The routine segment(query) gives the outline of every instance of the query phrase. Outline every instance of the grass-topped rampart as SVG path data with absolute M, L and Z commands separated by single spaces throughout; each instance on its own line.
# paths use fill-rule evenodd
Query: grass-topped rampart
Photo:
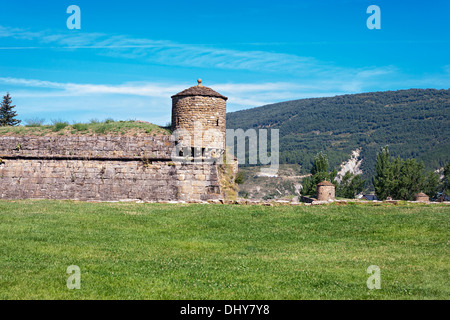
M 125 121 L 116 121 L 109 119 L 102 121 L 92 120 L 88 123 L 75 123 L 71 124 L 66 121 L 53 121 L 52 124 L 43 124 L 42 121 L 29 121 L 25 126 L 10 126 L 0 127 L 0 136 L 11 135 L 25 135 L 44 136 L 67 135 L 131 135 L 135 136 L 144 135 L 170 135 L 170 130 L 166 127 L 161 127 L 157 125 L 142 121 L 129 120 Z

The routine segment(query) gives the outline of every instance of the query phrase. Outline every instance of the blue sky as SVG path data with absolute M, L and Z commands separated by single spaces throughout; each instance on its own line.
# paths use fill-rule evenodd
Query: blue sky
M 59 1 L 0 0 L 0 94 L 11 93 L 21 119 L 44 118 L 49 122 L 53 119 L 72 121 L 88 121 L 93 118 L 140 119 L 163 125 L 170 121 L 171 95 L 196 84 L 196 78 L 202 78 L 204 84 L 229 97 L 228 111 L 234 111 L 276 102 L 310 97 L 331 96 L 340 94 L 415 88 L 449 89 L 450 85 L 450 46 L 449 33 L 450 1 L 376 1 L 354 0 L 330 1 L 267 1 L 263 0 L 191 1 L 101 1 L 83 0 Z M 369 5 L 378 5 L 381 10 L 381 30 L 369 30 L 365 24 L 369 16 L 365 11 Z M 77 4 L 81 10 L 81 30 L 69 30 L 66 25 L 67 17 L 66 8 Z

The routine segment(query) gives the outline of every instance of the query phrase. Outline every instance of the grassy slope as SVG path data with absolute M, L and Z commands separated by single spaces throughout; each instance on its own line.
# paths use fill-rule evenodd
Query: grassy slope
M 70 135 L 132 135 L 136 136 L 147 135 L 170 135 L 170 131 L 165 128 L 149 123 L 138 122 L 134 121 L 106 121 L 102 122 L 78 123 L 70 125 L 65 122 L 58 122 L 52 125 L 24 126 L 17 126 L 13 127 L 9 126 L 5 127 L 0 127 L 0 136 L 5 135 L 26 135 L 47 136 Z
M 401 299 L 450 298 L 449 279 L 450 207 L 441 205 L 343 205 L 281 207 L 197 205 L 170 205 L 111 203 L 96 204 L 65 201 L 27 201 L 0 201 L 0 299 L 138 299 L 378 299 L 382 298 Z M 81 290 L 67 290 L 65 269 L 72 264 L 80 266 L 82 273 Z M 381 269 L 382 289 L 370 291 L 366 286 L 368 265 L 378 265 Z

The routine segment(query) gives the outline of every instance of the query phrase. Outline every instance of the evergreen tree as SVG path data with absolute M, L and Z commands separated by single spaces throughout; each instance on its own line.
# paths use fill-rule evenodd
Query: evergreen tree
M 394 199 L 405 200 L 414 200 L 414 195 L 422 191 L 421 189 L 423 188 L 425 179 L 423 174 L 424 166 L 423 162 L 417 162 L 416 159 L 406 159 L 403 163 L 400 169 L 400 174 L 398 182 L 396 186 L 396 192 L 392 195 Z
M 326 156 L 321 152 L 316 156 L 316 157 L 314 161 L 313 166 L 311 170 L 311 173 L 313 176 L 319 174 L 327 173 L 328 167 L 328 160 Z
M 442 182 L 442 190 L 444 194 L 449 195 L 450 195 L 450 162 L 446 162 L 448 163 L 444 166 L 444 176 Z
M 311 177 L 307 177 L 302 180 L 302 184 L 301 195 L 306 196 L 314 196 L 316 193 L 316 191 L 314 187 L 313 178 Z
M 426 193 L 430 198 L 431 199 L 436 197 L 439 191 L 440 187 L 440 179 L 439 174 L 436 173 L 432 171 L 431 170 L 425 178 L 424 183 L 422 188 L 422 192 Z
M 353 174 L 349 171 L 347 171 L 342 178 L 340 183 L 336 191 L 336 195 L 339 197 L 347 198 L 351 199 L 355 198 L 356 195 L 364 190 L 365 181 L 363 180 L 361 175 L 357 175 Z
M 389 186 L 390 186 L 389 193 L 388 195 L 395 199 L 399 199 L 399 194 L 401 194 L 401 191 L 399 190 L 401 187 L 402 172 L 401 171 L 404 164 L 404 162 L 402 158 L 398 157 L 394 159 L 390 165 L 390 170 L 391 170 L 390 174 L 391 180 Z
M 390 160 L 389 155 L 389 150 L 387 146 L 383 148 L 377 156 L 376 171 L 376 175 L 373 179 L 374 189 L 375 187 L 375 192 L 379 200 L 385 200 L 390 194 L 392 190 L 392 184 L 393 178 Z
M 304 179 L 302 183 L 303 188 L 302 189 L 301 194 L 307 196 L 305 195 L 316 196 L 316 188 L 317 184 L 323 181 L 330 181 L 337 186 L 337 182 L 334 180 L 337 175 L 336 169 L 332 172 L 328 172 L 328 162 L 327 157 L 322 152 L 316 155 L 311 171 L 312 176 Z
M 3 97 L 3 100 L 0 107 L 0 126 L 14 126 L 18 125 L 21 121 L 21 120 L 14 119 L 17 117 L 17 113 L 13 110 L 16 106 L 12 104 L 12 100 L 8 92 L 7 95 Z
M 378 199 L 385 200 L 388 196 L 398 200 L 413 200 L 416 193 L 424 192 L 431 198 L 435 197 L 439 188 L 439 176 L 433 172 L 426 174 L 424 172 L 424 166 L 423 162 L 419 162 L 415 159 L 408 159 L 404 160 L 397 156 L 391 163 L 388 147 L 385 147 L 377 156 L 376 173 L 373 182 Z

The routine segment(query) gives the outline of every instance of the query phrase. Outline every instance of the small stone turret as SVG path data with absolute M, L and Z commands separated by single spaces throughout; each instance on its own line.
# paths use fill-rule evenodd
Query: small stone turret
M 207 87 L 202 85 L 202 80 L 199 78 L 197 86 L 192 87 L 180 92 L 172 97 L 172 131 L 179 131 L 183 136 L 184 143 L 183 147 L 190 147 L 195 148 L 196 155 L 198 156 L 197 152 L 201 150 L 202 157 L 211 150 L 219 150 L 224 151 L 225 147 L 226 119 L 226 102 L 228 98 Z M 186 140 L 186 132 L 190 134 L 191 138 Z
M 429 202 L 429 196 L 424 193 L 421 192 L 421 193 L 416 194 L 415 197 L 415 201 L 422 202 Z
M 334 184 L 328 181 L 324 181 L 318 184 L 317 185 L 317 200 L 320 201 L 334 201 L 335 199 L 335 188 Z

